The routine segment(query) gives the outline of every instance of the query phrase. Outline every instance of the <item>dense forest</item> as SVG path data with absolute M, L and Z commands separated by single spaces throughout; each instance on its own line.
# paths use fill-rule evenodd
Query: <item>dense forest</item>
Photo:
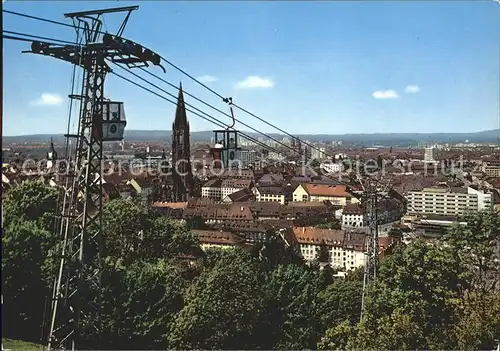
M 408 245 L 400 243 L 393 252 L 382 259 L 377 280 L 368 288 L 365 310 L 361 321 L 362 270 L 353 271 L 345 278 L 334 278 L 331 269 L 320 270 L 318 265 L 306 265 L 296 249 L 284 247 L 277 238 L 251 248 L 202 251 L 196 237 L 182 225 L 149 212 L 138 203 L 132 201 L 114 200 L 107 203 L 104 215 L 104 268 L 102 273 L 100 327 L 96 329 L 96 316 L 86 316 L 84 334 L 86 348 L 111 349 L 447 349 L 494 349 L 500 339 L 500 322 L 499 265 L 495 257 L 500 229 L 500 216 L 496 213 L 480 213 L 467 218 L 468 226 L 455 226 L 441 239 L 415 241 Z M 11 188 L 5 196 L 2 266 L 3 290 L 3 337 L 43 343 L 42 323 L 47 317 L 57 253 L 53 226 L 58 194 L 56 190 L 38 182 L 26 182 Z

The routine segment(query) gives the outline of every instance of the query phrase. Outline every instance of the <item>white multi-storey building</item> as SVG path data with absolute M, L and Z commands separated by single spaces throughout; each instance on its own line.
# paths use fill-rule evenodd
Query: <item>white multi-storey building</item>
M 435 214 L 452 216 L 457 215 L 462 215 L 467 213 L 479 211 L 492 208 L 492 194 L 481 190 L 477 190 L 471 187 L 465 188 L 444 188 L 435 187 L 431 188 L 425 188 L 420 191 L 410 191 L 407 196 L 408 202 L 408 214 Z
M 329 173 L 339 173 L 343 171 L 343 164 L 341 163 L 323 162 L 320 164 L 320 168 L 326 172 Z
M 208 198 L 212 199 L 216 201 L 220 201 L 222 198 L 222 191 L 221 186 L 222 182 L 220 179 L 216 178 L 215 179 L 211 179 L 206 182 L 202 187 L 202 198 Z
M 314 159 L 324 159 L 326 154 L 326 149 L 323 147 L 319 147 L 321 148 L 312 148 L 311 153 L 311 157 Z
M 258 202 L 278 202 L 283 205 L 285 204 L 285 190 L 280 186 L 257 186 L 253 188 L 253 192 L 255 196 L 255 200 Z
M 240 153 L 240 159 L 244 166 L 246 166 L 254 162 L 258 159 L 258 153 L 254 150 L 241 150 Z
M 403 214 L 402 208 L 397 200 L 393 199 L 386 199 L 378 202 L 378 210 L 377 214 L 379 235 L 384 236 L 388 234 L 392 228 L 401 218 Z M 369 233 L 369 218 L 368 213 L 365 212 L 359 204 L 350 204 L 345 206 L 342 213 L 341 224 L 343 230 L 351 230 L 355 229 L 358 231 Z
M 245 179 L 229 178 L 231 179 L 226 179 L 222 181 L 221 188 L 221 199 L 225 199 L 228 196 L 238 191 L 246 188 L 252 190 L 253 186 L 253 181 L 251 180 Z
M 490 162 L 492 161 L 488 162 L 484 162 L 482 165 L 482 171 L 487 175 L 485 176 L 494 177 L 500 177 L 500 161 Z
M 434 147 L 424 148 L 424 162 L 435 162 L 437 158 L 437 149 L 434 148 Z
M 321 245 L 326 245 L 329 257 L 329 265 L 342 268 L 347 271 L 364 266 L 365 261 L 366 241 L 367 235 L 362 233 L 347 233 L 341 230 L 320 229 L 311 227 L 295 227 L 294 233 L 299 245 L 302 256 L 307 261 L 311 262 L 317 259 Z

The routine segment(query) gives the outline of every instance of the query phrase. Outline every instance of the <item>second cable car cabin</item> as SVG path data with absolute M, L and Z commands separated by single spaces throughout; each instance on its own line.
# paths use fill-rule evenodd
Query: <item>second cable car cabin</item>
M 238 138 L 237 131 L 223 130 L 214 130 L 215 138 L 215 146 L 211 150 L 214 161 L 214 167 L 228 169 L 235 166 L 239 166 L 240 154 L 241 149 L 238 144 Z
M 126 123 L 125 112 L 123 102 L 109 101 L 103 101 L 102 124 L 102 141 L 121 141 L 123 140 Z

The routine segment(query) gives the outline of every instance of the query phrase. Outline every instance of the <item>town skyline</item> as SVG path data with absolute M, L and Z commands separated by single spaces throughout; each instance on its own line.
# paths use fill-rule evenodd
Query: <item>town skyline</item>
M 218 93 L 232 97 L 237 104 L 293 134 L 318 134 L 324 132 L 339 134 L 379 132 L 463 132 L 495 129 L 499 123 L 498 46 L 499 38 L 498 4 L 493 2 L 405 3 L 273 3 L 196 3 L 167 2 L 156 4 L 140 3 L 140 10 L 132 15 L 124 36 L 148 45 Z M 65 132 L 71 66 L 63 62 L 21 53 L 29 44 L 4 40 L 5 84 L 11 88 L 4 92 L 4 135 Z M 105 89 L 110 98 L 125 102 L 129 129 L 168 129 L 175 107 L 110 75 Z M 62 13 L 107 5 L 99 2 L 37 3 L 5 2 L 4 9 L 38 15 L 57 21 L 65 21 Z M 74 40 L 73 29 L 4 14 L 4 27 L 9 30 L 41 35 L 64 40 Z M 220 99 L 169 67 L 161 77 L 177 84 L 181 80 L 185 90 L 226 112 L 228 107 Z M 193 131 L 214 129 L 209 123 L 187 112 Z M 242 112 L 237 117 L 266 133 L 274 130 Z M 117 23 L 111 15 L 105 25 L 112 31 Z M 307 29 L 298 29 L 298 17 L 308 23 Z M 161 21 L 161 13 L 169 13 L 169 21 Z M 186 103 L 195 102 L 186 95 Z M 215 114 L 223 120 L 229 121 L 225 116 Z M 237 123 L 236 128 L 245 129 Z

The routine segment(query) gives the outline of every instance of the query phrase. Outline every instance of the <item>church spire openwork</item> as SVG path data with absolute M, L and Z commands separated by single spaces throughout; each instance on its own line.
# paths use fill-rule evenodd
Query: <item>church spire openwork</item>
M 187 118 L 186 110 L 183 92 L 182 85 L 180 82 L 178 97 L 175 117 L 173 125 L 173 129 L 178 128 L 188 128 L 189 124 Z
M 187 201 L 187 199 L 193 190 L 193 177 L 190 159 L 190 140 L 189 125 L 187 117 L 183 93 L 182 84 L 180 84 L 175 118 L 172 127 L 172 165 L 173 191 L 173 197 L 174 201 Z

